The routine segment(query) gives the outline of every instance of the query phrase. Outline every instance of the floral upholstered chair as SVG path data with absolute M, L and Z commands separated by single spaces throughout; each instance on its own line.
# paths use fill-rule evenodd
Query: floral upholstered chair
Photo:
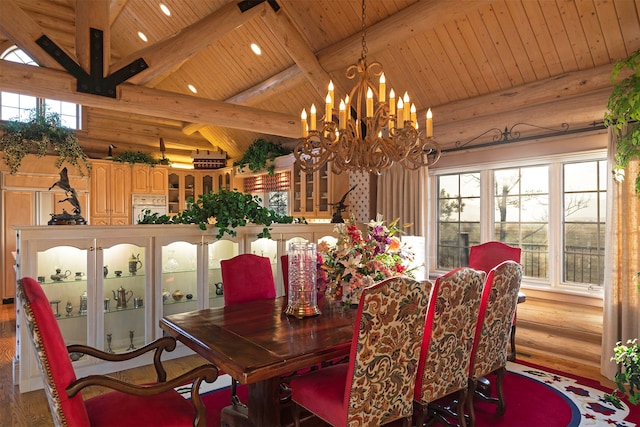
M 475 416 L 473 408 L 473 398 L 477 396 L 497 404 L 497 414 L 504 415 L 506 404 L 503 392 L 502 381 L 506 372 L 508 345 L 508 339 L 511 328 L 511 321 L 517 305 L 518 293 L 522 278 L 522 267 L 515 261 L 505 261 L 490 271 L 484 287 L 471 357 L 469 376 L 469 392 L 467 398 L 467 410 L 471 426 L 475 426 Z M 493 398 L 476 392 L 478 380 L 492 373 L 497 373 L 496 388 L 497 397 Z
M 521 248 L 511 246 L 499 241 L 491 241 L 476 245 L 470 247 L 468 267 L 483 271 L 488 274 L 488 272 L 502 262 L 509 260 L 520 263 L 521 257 Z M 515 342 L 516 326 L 517 317 L 515 311 L 514 313 L 510 335 L 510 345 L 511 349 L 509 355 L 509 360 L 515 360 L 516 354 L 516 346 Z M 523 293 L 519 293 L 519 301 L 524 301 L 527 296 Z
M 212 365 L 204 365 L 166 382 L 166 373 L 160 361 L 163 350 L 172 351 L 177 343 L 173 338 L 165 337 L 131 352 L 118 354 L 107 353 L 84 345 L 65 345 L 56 319 L 49 302 L 39 283 L 31 278 L 23 278 L 19 281 L 17 293 L 22 305 L 27 327 L 34 345 L 38 364 L 43 375 L 44 387 L 55 426 L 83 427 L 92 426 L 139 426 L 143 425 L 164 426 L 206 426 L 205 408 L 200 399 L 198 388 L 202 381 L 214 382 L 218 375 L 218 369 Z M 153 384 L 138 385 L 126 383 L 115 378 L 103 375 L 93 375 L 78 379 L 75 374 L 69 354 L 73 352 L 82 353 L 104 360 L 115 362 L 129 360 L 149 352 L 155 350 L 154 361 L 158 382 Z M 100 386 L 115 390 L 84 400 L 81 391 L 88 386 Z M 193 381 L 190 402 L 184 398 L 173 389 Z M 113 414 L 125 414 L 115 419 Z
M 459 425 L 465 427 L 464 405 L 466 398 L 468 383 L 470 358 L 477 321 L 485 273 L 465 267 L 450 271 L 436 280 L 431 299 L 425 327 L 414 397 L 416 425 L 423 426 L 427 414 L 451 425 L 449 415 L 444 408 L 435 404 L 436 400 L 458 392 L 457 410 L 456 412 Z
M 349 362 L 328 367 L 293 377 L 291 383 L 295 425 L 300 426 L 300 408 L 305 408 L 332 426 L 378 426 L 400 419 L 404 419 L 404 426 L 411 424 L 413 392 L 431 286 L 430 282 L 420 282 L 404 277 L 392 277 L 364 289 L 360 297 L 350 353 Z

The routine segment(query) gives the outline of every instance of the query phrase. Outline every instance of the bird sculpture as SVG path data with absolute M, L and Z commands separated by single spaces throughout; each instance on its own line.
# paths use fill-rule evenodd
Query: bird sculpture
M 76 190 L 71 187 L 68 175 L 68 169 L 65 167 L 59 172 L 60 178 L 49 187 L 51 191 L 54 187 L 58 187 L 65 192 L 66 198 L 59 200 L 58 203 L 69 202 L 73 208 L 73 216 L 63 209 L 63 214 L 51 214 L 52 219 L 49 222 L 50 225 L 55 224 L 86 224 L 86 222 L 81 215 L 81 205 L 78 199 Z
M 331 223 L 344 223 L 344 220 L 342 216 L 342 212 L 344 212 L 348 206 L 345 203 L 346 198 L 350 192 L 354 190 L 357 186 L 357 183 L 349 189 L 342 197 L 337 203 L 329 204 L 334 206 L 335 211 L 332 217 Z

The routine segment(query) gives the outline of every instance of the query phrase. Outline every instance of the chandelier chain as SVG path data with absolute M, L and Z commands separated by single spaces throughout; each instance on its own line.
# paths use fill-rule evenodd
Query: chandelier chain
M 366 25 L 365 21 L 366 17 L 366 9 L 365 0 L 362 0 L 362 10 L 361 23 L 362 37 L 361 41 L 362 45 L 362 59 L 366 59 L 367 53 L 368 53 L 368 49 L 366 43 Z

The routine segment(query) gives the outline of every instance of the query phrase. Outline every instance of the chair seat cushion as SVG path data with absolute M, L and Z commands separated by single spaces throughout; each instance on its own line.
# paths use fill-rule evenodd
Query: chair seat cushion
M 323 368 L 300 376 L 296 376 L 291 379 L 292 396 L 292 400 L 313 413 L 325 421 L 335 426 L 344 424 L 346 415 L 344 405 L 344 397 L 347 372 L 349 367 L 348 364 L 341 364 Z
M 134 396 L 115 391 L 94 397 L 85 401 L 91 427 L 131 427 L 152 426 L 156 427 L 165 426 L 192 426 L 195 415 L 195 410 L 190 400 L 186 400 L 175 391 L 171 390 L 160 394 L 148 397 Z

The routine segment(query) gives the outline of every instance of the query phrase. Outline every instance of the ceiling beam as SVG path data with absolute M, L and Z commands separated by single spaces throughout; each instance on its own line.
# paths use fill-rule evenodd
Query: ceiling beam
M 213 13 L 163 40 L 120 59 L 110 66 L 111 72 L 122 68 L 141 56 L 150 67 L 146 70 L 128 80 L 131 83 L 153 87 L 168 73 L 178 69 L 182 64 L 195 55 L 246 22 L 264 11 L 265 3 L 253 8 L 242 14 L 234 2 L 233 0 Z
M 298 66 L 292 66 L 254 86 L 227 99 L 226 102 L 245 105 L 254 105 L 266 100 L 277 93 L 290 90 L 305 82 L 306 78 L 302 73 Z
M 109 9 L 109 26 L 113 25 L 113 24 L 120 14 L 126 5 L 129 0 L 110 0 Z
M 75 33 L 76 39 L 75 43 L 76 49 L 77 63 L 88 73 L 91 69 L 91 44 L 97 42 L 91 38 L 91 28 L 102 31 L 102 44 L 101 49 L 94 49 L 94 52 L 102 52 L 101 58 L 94 58 L 93 60 L 97 65 L 101 60 L 102 68 L 102 77 L 106 76 L 111 55 L 110 43 L 109 6 L 109 0 L 94 0 L 90 1 L 76 1 L 76 28 Z
M 75 79 L 65 72 L 13 63 L 6 61 L 0 61 L 0 89 L 36 96 L 52 98 L 98 108 L 114 109 L 126 113 L 133 113 L 244 130 L 254 132 L 293 138 L 301 137 L 299 118 L 294 116 L 190 96 L 124 83 L 118 86 L 118 97 L 114 99 L 81 93 L 74 91 Z

